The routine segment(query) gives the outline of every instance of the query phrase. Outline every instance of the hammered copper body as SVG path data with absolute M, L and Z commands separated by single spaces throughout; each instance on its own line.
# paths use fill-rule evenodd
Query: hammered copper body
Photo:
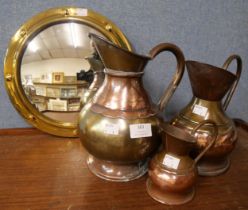
M 99 177 L 113 181 L 128 181 L 137 178 L 145 173 L 146 169 L 146 159 L 156 151 L 161 141 L 161 133 L 159 128 L 160 120 L 157 116 L 159 109 L 163 109 L 179 83 L 183 74 L 184 68 L 184 57 L 180 49 L 171 44 L 160 44 L 151 51 L 150 56 L 144 56 L 132 53 L 113 44 L 96 35 L 91 34 L 90 37 L 93 41 L 98 52 L 105 66 L 105 77 L 104 82 L 91 101 L 81 110 L 79 124 L 81 142 L 90 154 L 87 162 L 91 171 Z M 162 51 L 169 51 L 175 54 L 178 64 L 175 77 L 174 76 L 173 85 L 170 85 L 161 99 L 158 106 L 153 104 L 150 100 L 142 84 L 142 77 L 145 64 Z M 151 135 L 142 136 L 135 138 L 131 138 L 130 125 L 148 125 L 151 129 Z
M 172 120 L 172 124 L 176 126 L 184 129 L 189 132 L 200 122 L 207 119 L 212 120 L 218 125 L 218 137 L 214 146 L 208 151 L 204 157 L 198 164 L 199 175 L 212 176 L 218 175 L 226 171 L 230 164 L 228 156 L 234 148 L 237 138 L 237 133 L 233 121 L 226 115 L 225 111 L 231 99 L 240 77 L 242 66 L 242 62 L 240 57 L 236 55 L 231 55 L 226 61 L 222 68 L 220 68 L 210 65 L 193 61 L 187 61 L 186 64 L 193 93 L 193 97 L 190 103 Z M 206 147 L 209 141 L 213 138 L 210 134 L 209 130 L 209 126 L 205 126 L 196 133 L 197 141 L 196 152 L 199 152 Z M 233 60 L 237 60 L 237 70 L 236 75 L 225 70 Z M 227 95 L 224 103 L 222 103 L 222 98 Z
M 162 203 L 170 205 L 178 205 L 186 203 L 193 199 L 195 192 L 194 188 L 196 181 L 198 173 L 197 172 L 196 164 L 202 157 L 213 145 L 216 139 L 217 135 L 217 129 L 216 125 L 213 121 L 207 120 L 202 122 L 197 126 L 194 129 L 191 134 L 188 133 L 181 129 L 171 125 L 167 124 L 162 125 L 163 130 L 164 134 L 163 138 L 164 148 L 160 153 L 156 154 L 152 160 L 150 161 L 148 173 L 149 173 L 149 177 L 147 181 L 147 191 L 150 196 L 156 200 Z M 189 154 L 197 140 L 194 136 L 194 133 L 201 127 L 206 124 L 211 125 L 212 133 L 214 137 L 212 141 L 207 146 L 195 159 L 192 159 Z

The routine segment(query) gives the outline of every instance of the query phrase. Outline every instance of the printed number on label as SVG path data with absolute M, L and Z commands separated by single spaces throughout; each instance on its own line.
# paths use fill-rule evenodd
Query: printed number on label
M 133 124 L 129 125 L 130 131 L 130 138 L 136 138 L 147 137 L 151 137 L 152 135 L 152 133 L 151 124 L 147 123 L 145 124 Z
M 176 169 L 177 169 L 180 162 L 180 159 L 177 158 L 167 154 L 166 155 L 163 160 L 163 164 L 171 168 Z
M 193 112 L 194 113 L 201 116 L 205 117 L 207 113 L 208 109 L 208 108 L 198 105 L 194 105 Z

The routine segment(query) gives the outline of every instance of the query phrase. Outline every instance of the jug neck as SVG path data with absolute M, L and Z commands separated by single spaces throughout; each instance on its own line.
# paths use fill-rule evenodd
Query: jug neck
M 194 144 L 191 142 L 184 141 L 176 138 L 169 135 L 166 135 L 166 140 L 164 140 L 164 143 L 166 150 L 167 153 L 173 154 L 177 156 L 188 156 Z
M 224 112 L 222 102 L 221 100 L 215 101 L 206 100 L 199 98 L 195 96 L 192 99 L 191 103 L 195 105 L 204 106 L 202 107 L 207 107 L 208 109 L 212 109 L 214 111 L 218 111 L 216 110 Z
M 210 101 L 199 98 L 194 96 L 189 104 L 181 111 L 179 115 L 184 118 L 190 121 L 197 123 L 202 121 L 203 120 L 212 120 L 218 125 L 225 125 L 230 123 L 231 119 L 226 115 L 224 109 L 223 111 L 223 106 L 221 101 Z
M 138 77 L 136 78 L 140 77 L 141 78 L 144 73 L 144 71 L 138 71 L 140 72 L 132 71 L 134 72 L 130 71 L 124 71 L 120 69 L 115 69 L 105 68 L 104 71 L 105 75 L 108 75 L 114 77 L 121 77 L 134 78 Z

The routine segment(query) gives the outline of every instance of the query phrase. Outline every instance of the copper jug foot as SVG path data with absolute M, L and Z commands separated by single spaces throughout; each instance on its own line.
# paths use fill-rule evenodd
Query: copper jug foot
M 174 193 L 166 191 L 164 191 L 153 183 L 149 177 L 146 182 L 146 189 L 148 194 L 155 200 L 161 203 L 169 205 L 181 205 L 187 203 L 193 199 L 195 194 L 195 190 L 194 187 L 193 187 L 186 192 L 184 193 Z
M 126 164 L 128 163 L 122 164 L 124 163 L 118 163 L 110 161 L 100 160 L 89 154 L 87 158 L 87 165 L 89 169 L 93 174 L 102 179 L 115 182 L 127 182 L 132 180 L 137 179 L 142 176 L 147 172 L 147 161 L 143 161 L 132 163 Z
M 204 159 L 200 160 L 197 167 L 198 171 L 198 174 L 202 176 L 216 176 L 221 174 L 227 171 L 230 165 L 230 159 L 227 157 L 225 158 L 210 160 Z

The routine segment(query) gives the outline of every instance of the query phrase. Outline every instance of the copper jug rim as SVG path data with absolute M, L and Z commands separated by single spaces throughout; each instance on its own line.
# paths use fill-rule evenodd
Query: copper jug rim
M 187 60 L 185 61 L 186 67 L 188 63 L 190 63 L 194 65 L 195 64 L 199 65 L 203 65 L 209 68 L 210 69 L 212 69 L 220 71 L 224 71 L 225 73 L 230 75 L 231 76 L 236 78 L 236 75 L 235 74 L 220 67 L 209 64 L 206 63 L 193 60 Z
M 122 48 L 116 45 L 112 42 L 98 35 L 93 33 L 89 33 L 88 36 L 89 38 L 93 37 L 101 40 L 107 43 L 113 47 L 120 50 L 124 51 L 124 52 L 133 56 L 134 56 L 144 59 L 150 60 L 153 59 L 149 56 L 143 55 L 133 52 L 130 51 L 124 48 Z
M 195 143 L 196 141 L 195 137 L 189 133 L 188 133 L 184 130 L 175 126 L 172 125 L 168 123 L 163 123 L 161 127 L 164 132 L 169 135 L 177 139 L 187 142 L 191 143 Z

